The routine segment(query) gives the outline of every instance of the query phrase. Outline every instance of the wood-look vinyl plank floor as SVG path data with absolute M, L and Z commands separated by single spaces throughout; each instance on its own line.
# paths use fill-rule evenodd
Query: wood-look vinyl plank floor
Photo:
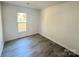
M 34 35 L 32 35 L 27 37 L 16 39 L 11 41 L 5 42 L 4 47 L 2 54 L 2 57 L 62 57 L 66 56 L 64 53 L 64 49 L 66 49 L 57 44 L 42 36 L 38 34 Z

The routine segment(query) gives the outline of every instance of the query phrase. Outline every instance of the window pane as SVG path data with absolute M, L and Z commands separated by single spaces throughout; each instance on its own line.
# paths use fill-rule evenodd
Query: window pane
M 17 16 L 17 22 L 26 22 L 26 14 L 24 13 L 17 13 L 18 18 Z
M 22 32 L 26 31 L 26 15 L 27 17 L 26 13 L 17 13 L 17 18 L 18 28 L 18 32 Z
M 21 32 L 26 31 L 26 23 L 22 23 L 20 21 L 18 24 L 18 31 Z

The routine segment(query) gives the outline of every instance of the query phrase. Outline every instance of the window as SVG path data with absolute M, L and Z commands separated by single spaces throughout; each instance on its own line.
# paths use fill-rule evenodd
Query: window
M 27 19 L 26 21 L 27 16 L 26 13 L 17 13 L 17 18 L 18 28 L 18 32 L 22 32 L 26 31 L 27 26 L 26 22 L 27 24 Z

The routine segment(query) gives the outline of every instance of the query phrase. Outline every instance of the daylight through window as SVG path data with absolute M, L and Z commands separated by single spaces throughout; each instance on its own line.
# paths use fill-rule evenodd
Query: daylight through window
M 27 26 L 26 22 L 27 24 L 27 17 L 26 13 L 17 13 L 17 18 L 18 28 L 18 32 L 22 32 L 26 31 Z

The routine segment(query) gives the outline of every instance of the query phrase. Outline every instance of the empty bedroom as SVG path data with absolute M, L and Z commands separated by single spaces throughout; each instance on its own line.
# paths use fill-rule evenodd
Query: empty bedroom
M 79 57 L 79 1 L 0 1 L 0 56 L 3 57 Z

